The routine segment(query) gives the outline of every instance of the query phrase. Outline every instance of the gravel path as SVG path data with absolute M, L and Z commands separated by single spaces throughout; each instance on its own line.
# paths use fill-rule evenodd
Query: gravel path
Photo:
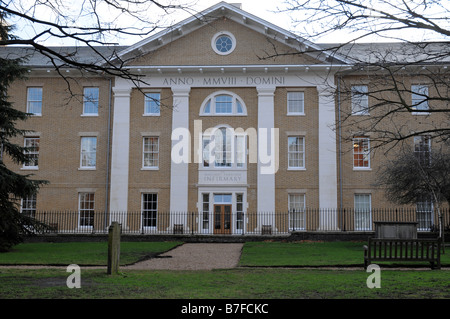
M 149 259 L 132 265 L 120 267 L 123 269 L 137 269 L 141 270 L 150 269 L 181 270 L 203 270 L 220 269 L 233 268 L 237 266 L 241 255 L 243 244 L 237 243 L 187 243 L 165 253 L 160 255 L 156 258 Z
M 171 250 L 156 257 L 127 266 L 120 266 L 119 269 L 150 270 L 156 269 L 161 270 L 200 270 L 225 269 L 237 267 L 241 254 L 243 244 L 239 243 L 187 243 L 179 246 Z M 66 268 L 67 266 L 30 265 L 0 265 L 0 268 L 37 269 Z M 81 266 L 81 268 L 98 269 L 106 268 L 101 266 Z

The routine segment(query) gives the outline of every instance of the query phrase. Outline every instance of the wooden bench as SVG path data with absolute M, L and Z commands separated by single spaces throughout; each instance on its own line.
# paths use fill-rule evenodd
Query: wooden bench
M 368 245 L 364 247 L 364 267 L 366 268 L 374 261 L 423 261 L 430 262 L 432 269 L 440 269 L 441 267 L 440 259 L 441 239 L 392 239 L 369 238 Z

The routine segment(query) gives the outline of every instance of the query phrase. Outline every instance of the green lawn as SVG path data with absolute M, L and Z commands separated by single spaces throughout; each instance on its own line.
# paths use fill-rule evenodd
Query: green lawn
M 347 266 L 354 265 L 361 265 L 363 262 L 363 242 L 250 242 L 245 244 L 240 262 L 240 266 L 326 266 L 330 265 L 335 266 L 343 265 Z
M 107 265 L 108 247 L 108 242 L 70 242 L 68 243 L 25 243 L 14 246 L 10 252 L 6 253 L 0 253 L 0 265 L 3 264 L 52 265 L 67 265 L 71 264 L 84 265 Z M 121 242 L 120 246 L 121 250 L 120 255 L 120 261 L 121 265 L 133 263 L 139 260 L 171 249 L 181 244 L 181 242 Z
M 355 242 L 351 241 L 339 242 L 313 242 L 309 241 L 295 242 L 250 242 L 245 244 L 240 262 L 240 266 L 305 266 L 363 266 L 364 248 L 365 242 Z M 445 254 L 441 254 L 441 264 L 445 266 L 450 266 L 450 250 Z M 419 265 L 429 266 L 428 262 L 409 262 L 404 265 Z M 388 265 L 393 263 L 385 262 L 380 262 L 380 265 Z
M 361 242 L 266 242 L 250 242 L 245 244 L 239 268 L 222 270 L 202 271 L 121 270 L 119 274 L 113 276 L 107 275 L 105 269 L 97 269 L 81 268 L 81 289 L 69 289 L 65 283 L 69 275 L 65 268 L 55 269 L 22 269 L 0 268 L 0 299 L 151 299 L 311 299 L 450 299 L 450 270 L 431 270 L 425 266 L 422 270 L 397 270 L 381 268 L 381 288 L 368 289 L 367 280 L 371 274 L 362 269 L 363 251 Z M 51 243 L 33 244 L 17 245 L 12 252 L 0 254 L 0 264 L 53 264 L 106 265 L 107 243 Z M 133 262 L 152 254 L 170 249 L 181 243 L 175 242 L 135 243 L 129 242 L 121 242 L 121 258 L 122 264 Z M 338 266 L 359 266 L 348 269 L 305 269 L 285 266 L 321 266 Z M 450 259 L 447 252 L 442 258 L 444 266 L 450 266 Z M 174 308 L 169 311 L 180 311 Z
M 381 275 L 381 288 L 368 289 L 366 282 L 370 274 L 362 270 L 338 270 L 278 268 L 264 269 L 260 268 L 242 269 L 199 271 L 124 271 L 114 276 L 107 275 L 104 270 L 96 269 L 81 270 L 81 289 L 70 289 L 65 285 L 69 274 L 65 269 L 0 269 L 0 299 L 148 299 L 308 299 L 380 299 L 416 299 L 450 299 L 449 270 L 433 271 L 427 270 L 419 271 L 382 270 Z
M 364 242 L 288 242 L 266 241 L 264 242 L 251 242 L 245 243 L 239 265 L 245 267 L 331 266 L 361 266 L 363 262 L 363 248 Z M 86 265 L 107 265 L 107 242 L 70 242 L 68 243 L 26 243 L 17 245 L 9 253 L 0 253 L 0 265 L 20 264 L 25 265 L 67 265 L 71 264 Z M 171 249 L 183 243 L 180 242 L 121 242 L 120 261 L 121 265 L 131 264 L 137 261 Z M 440 256 L 442 265 L 450 266 L 450 251 Z M 411 263 L 407 265 L 429 265 L 426 263 Z

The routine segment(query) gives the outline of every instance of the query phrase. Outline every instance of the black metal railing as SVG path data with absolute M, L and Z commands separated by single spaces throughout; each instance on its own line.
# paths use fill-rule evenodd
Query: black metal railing
M 440 215 L 435 211 L 424 212 L 405 208 L 381 209 L 372 209 L 368 211 L 360 211 L 352 209 L 308 209 L 299 211 L 285 212 L 246 212 L 232 213 L 228 215 L 200 212 L 181 212 L 139 211 L 117 212 L 93 211 L 37 211 L 31 213 L 32 217 L 48 225 L 46 233 L 69 234 L 101 234 L 106 233 L 111 222 L 116 221 L 122 225 L 122 234 L 149 234 L 222 235 L 234 234 L 239 235 L 281 235 L 299 231 L 312 232 L 328 231 L 343 232 L 374 232 L 374 224 L 379 221 L 416 222 L 418 231 L 437 231 L 440 219 L 444 229 L 450 229 L 450 214 L 448 209 L 442 209 Z

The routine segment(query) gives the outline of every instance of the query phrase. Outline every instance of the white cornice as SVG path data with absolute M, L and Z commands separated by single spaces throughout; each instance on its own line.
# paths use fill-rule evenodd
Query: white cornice
M 345 64 L 315 64 L 311 65 L 307 64 L 301 65 L 295 65 L 208 65 L 202 66 L 190 65 L 152 66 L 132 66 L 126 67 L 130 70 L 139 72 L 143 74 L 153 73 L 158 74 L 176 74 L 180 75 L 185 74 L 218 74 L 244 73 L 285 73 L 300 72 L 329 71 L 336 72 L 350 69 L 350 66 Z

